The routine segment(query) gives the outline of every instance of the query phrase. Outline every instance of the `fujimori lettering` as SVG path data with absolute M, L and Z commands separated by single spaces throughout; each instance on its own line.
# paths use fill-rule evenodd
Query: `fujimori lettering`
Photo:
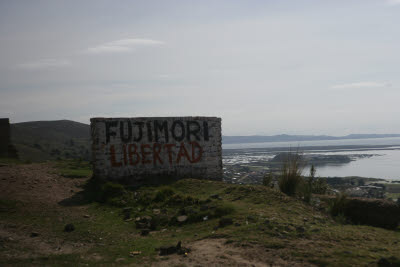
M 221 118 L 211 117 L 163 117 L 145 118 L 91 118 L 92 146 L 93 150 L 94 174 L 103 178 L 118 179 L 142 180 L 147 176 L 167 175 L 174 176 L 178 178 L 185 177 L 220 180 L 222 176 L 221 122 Z
M 209 141 L 208 123 L 207 121 L 199 122 L 194 120 L 190 121 L 175 120 L 169 125 L 167 120 L 162 121 L 158 120 L 154 120 L 153 122 L 136 122 L 132 123 L 128 118 L 127 120 L 115 121 L 105 121 L 106 133 L 106 142 L 109 143 L 111 139 L 120 137 L 121 141 L 125 143 L 134 142 L 139 142 L 146 138 L 148 142 L 159 142 L 160 136 L 164 136 L 167 143 L 171 137 L 174 141 L 180 142 L 186 139 L 188 141 L 194 140 L 201 141 L 199 140 Z M 147 136 L 142 135 L 145 130 L 147 132 Z M 133 134 L 136 129 L 136 136 Z

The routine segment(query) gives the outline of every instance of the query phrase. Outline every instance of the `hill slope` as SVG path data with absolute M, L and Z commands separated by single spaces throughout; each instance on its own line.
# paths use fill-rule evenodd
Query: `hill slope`
M 92 191 L 81 191 L 88 178 L 69 178 L 61 176 L 53 163 L 2 166 L 0 170 L 0 266 L 7 266 L 118 266 L 122 265 L 137 266 L 399 266 L 400 243 L 400 232 L 373 227 L 337 223 L 318 207 L 309 205 L 297 199 L 288 197 L 276 190 L 262 186 L 234 185 L 213 181 L 186 179 L 162 187 L 144 187 L 134 191 L 112 184 L 96 185 L 103 189 Z M 100 193 L 108 204 L 89 201 L 90 192 Z M 173 253 L 177 242 L 182 240 L 181 247 L 190 249 L 188 253 L 180 255 Z M 161 246 L 166 246 L 173 254 L 159 257 Z M 67 224 L 74 224 L 74 230 L 64 231 Z
M 66 120 L 60 120 L 58 121 L 37 121 L 11 124 L 11 131 L 12 141 L 15 145 L 22 160 L 36 161 L 36 162 L 53 159 L 62 158 L 78 158 L 89 159 L 90 155 L 89 143 L 90 137 L 90 126 L 82 123 Z

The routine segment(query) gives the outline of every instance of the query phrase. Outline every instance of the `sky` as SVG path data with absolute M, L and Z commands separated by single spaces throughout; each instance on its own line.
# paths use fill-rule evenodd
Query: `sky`
M 330 135 L 344 135 L 354 133 L 400 133 L 400 0 L 287 0 L 231 0 L 177 1 L 173 0 L 113 1 L 98 0 L 74 1 L 66 0 L 30 1 L 0 0 L 0 117 L 9 117 L 12 123 L 28 121 L 68 119 L 86 123 L 93 117 L 214 116 L 222 117 L 223 135 L 325 134 Z

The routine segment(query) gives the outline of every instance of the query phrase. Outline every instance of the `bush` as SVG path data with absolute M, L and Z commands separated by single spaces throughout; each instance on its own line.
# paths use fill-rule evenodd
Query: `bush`
M 268 187 L 272 187 L 272 183 L 273 177 L 271 170 L 270 172 L 266 173 L 263 177 L 262 183 L 263 185 Z
M 294 196 L 298 191 L 303 181 L 302 173 L 304 166 L 304 162 L 302 158 L 302 154 L 297 150 L 295 153 L 289 152 L 286 154 L 286 158 L 284 158 L 278 183 L 280 190 L 284 193 L 290 196 Z
M 334 217 L 345 214 L 345 212 L 347 201 L 347 195 L 343 193 L 341 193 L 336 195 L 336 198 L 332 199 L 329 204 L 329 210 L 330 214 Z
M 214 214 L 215 217 L 220 217 L 228 215 L 233 213 L 235 210 L 233 205 L 225 204 L 226 205 L 219 206 L 215 209 Z
M 373 199 L 349 199 L 345 206 L 344 215 L 353 223 L 358 224 L 362 224 L 389 229 L 395 229 L 399 226 L 400 220 L 400 207 L 396 203 L 383 200 Z
M 302 189 L 301 191 L 304 201 L 308 203 L 311 201 L 312 195 L 313 194 L 325 194 L 327 191 L 328 187 L 327 183 L 324 179 L 320 178 L 315 178 L 316 170 L 316 169 L 313 164 L 310 169 L 310 175 L 303 182 Z
M 329 203 L 329 211 L 336 221 L 344 221 L 344 219 L 354 224 L 358 224 L 367 225 L 389 229 L 396 229 L 400 223 L 400 206 L 393 202 L 377 199 L 371 199 L 349 198 L 344 194 L 338 194 L 335 199 L 330 199 Z
M 168 187 L 167 188 L 161 189 L 161 190 L 157 192 L 156 196 L 154 197 L 154 201 L 157 202 L 162 202 L 164 201 L 169 197 L 175 194 L 174 190 Z
M 102 185 L 101 190 L 99 201 L 102 202 L 106 202 L 110 199 L 114 200 L 112 201 L 115 202 L 116 202 L 118 198 L 122 197 L 126 192 L 124 187 L 123 185 L 110 182 L 106 182 L 106 183 Z

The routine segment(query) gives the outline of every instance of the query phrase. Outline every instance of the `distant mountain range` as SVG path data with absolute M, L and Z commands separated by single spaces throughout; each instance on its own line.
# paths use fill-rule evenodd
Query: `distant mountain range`
M 223 144 L 251 143 L 274 142 L 297 141 L 308 141 L 329 140 L 333 140 L 356 139 L 360 139 L 379 138 L 400 137 L 400 134 L 352 134 L 344 136 L 337 137 L 333 136 L 321 135 L 289 135 L 281 134 L 283 135 L 265 136 L 260 136 L 256 135 L 252 136 L 223 136 Z
M 59 158 L 75 158 L 90 159 L 90 125 L 68 120 L 59 120 L 57 121 L 35 121 L 11 124 L 11 132 L 12 140 L 17 149 L 21 159 L 32 161 L 36 161 L 53 160 Z M 268 142 L 303 141 L 330 140 L 356 139 L 400 137 L 400 134 L 355 134 L 339 137 L 320 135 L 284 135 L 264 136 L 223 136 L 223 144 L 251 143 Z

